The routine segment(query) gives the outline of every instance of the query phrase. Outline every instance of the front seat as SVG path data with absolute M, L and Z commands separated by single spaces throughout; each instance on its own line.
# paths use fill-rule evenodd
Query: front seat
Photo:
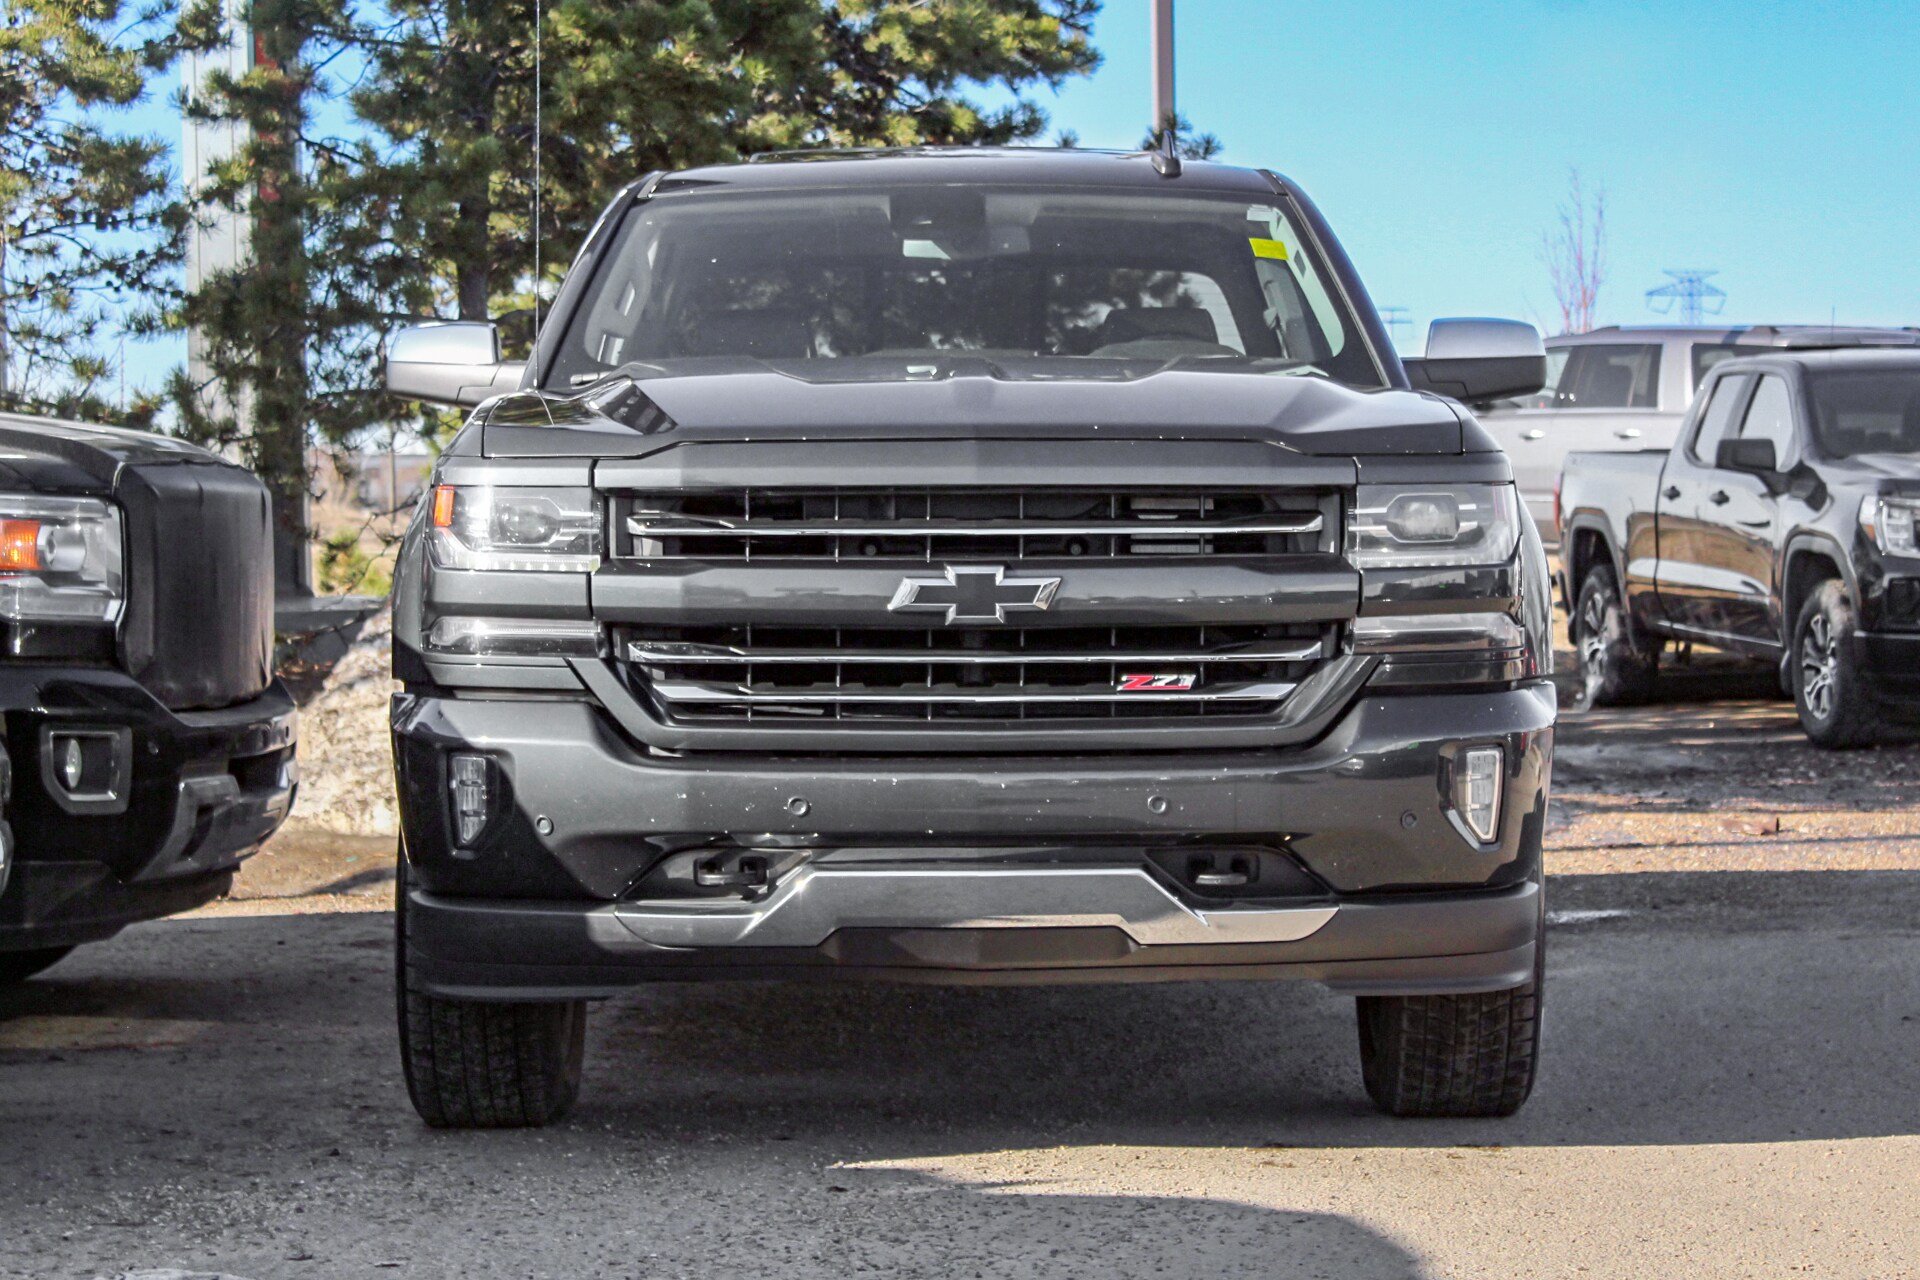
M 781 309 L 734 309 L 707 313 L 695 319 L 684 331 L 681 343 L 682 354 L 694 356 L 743 356 L 761 359 L 785 359 L 808 358 L 814 355 L 812 329 L 805 316 L 799 312 Z

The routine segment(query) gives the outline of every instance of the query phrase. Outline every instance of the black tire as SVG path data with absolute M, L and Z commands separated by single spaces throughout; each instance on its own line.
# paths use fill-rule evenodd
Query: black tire
M 63 946 L 17 951 L 0 951 L 0 987 L 27 980 L 62 960 L 75 949 L 71 946 Z
M 1627 705 L 1646 701 L 1653 695 L 1658 667 L 1658 651 L 1633 625 L 1611 566 L 1603 565 L 1592 568 L 1585 577 L 1569 622 L 1570 635 L 1576 651 L 1583 680 L 1580 706 Z
M 1878 707 L 1862 671 L 1854 637 L 1856 626 L 1854 608 L 1842 581 L 1831 579 L 1820 584 L 1803 603 L 1793 627 L 1789 652 L 1795 705 L 1808 739 L 1828 749 L 1852 749 L 1876 743 L 1885 735 Z
M 410 1099 L 424 1122 L 436 1128 L 509 1128 L 542 1126 L 563 1117 L 576 1102 L 581 1081 L 586 1014 L 584 1001 L 503 1003 L 446 999 L 420 991 L 407 956 L 408 916 L 405 863 L 402 858 L 396 923 L 397 1001 L 402 1064 Z
M 1544 922 L 1537 942 L 1534 980 L 1515 988 L 1488 993 L 1449 996 L 1361 997 L 1356 1001 L 1363 1079 L 1368 1095 L 1383 1112 L 1400 1117 L 1436 1118 L 1443 1117 L 1493 1118 L 1513 1115 L 1526 1102 L 1535 1081 L 1539 1053 L 1545 948 Z

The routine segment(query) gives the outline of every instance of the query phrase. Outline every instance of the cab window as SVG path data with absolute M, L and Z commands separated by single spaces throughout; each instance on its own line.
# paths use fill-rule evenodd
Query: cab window
M 1556 388 L 1554 407 L 1585 409 L 1657 409 L 1661 348 L 1659 344 L 1605 343 L 1576 346 Z
M 1739 435 L 1741 439 L 1767 439 L 1773 441 L 1776 461 L 1784 461 L 1790 454 L 1793 438 L 1793 425 L 1791 401 L 1785 379 L 1775 375 L 1766 375 L 1761 378 L 1744 418 Z
M 1714 466 L 1719 443 L 1727 437 L 1729 427 L 1753 380 L 1749 374 L 1734 374 L 1719 379 L 1709 392 L 1710 397 L 1701 416 L 1688 452 L 1693 461 L 1708 468 Z

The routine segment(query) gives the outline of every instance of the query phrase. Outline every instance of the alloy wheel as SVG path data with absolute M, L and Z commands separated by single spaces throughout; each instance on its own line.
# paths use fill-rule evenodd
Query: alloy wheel
M 1806 707 L 1816 718 L 1823 721 L 1829 719 L 1833 712 L 1838 658 L 1837 635 L 1826 615 L 1817 613 L 1809 620 L 1807 630 L 1802 640 L 1800 653 L 1802 692 Z

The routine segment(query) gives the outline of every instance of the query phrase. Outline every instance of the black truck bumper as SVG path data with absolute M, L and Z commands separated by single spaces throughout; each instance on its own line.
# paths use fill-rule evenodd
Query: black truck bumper
M 1029 757 L 655 756 L 640 749 L 592 702 L 397 696 L 393 721 L 410 883 L 408 943 L 415 976 L 443 996 L 508 999 L 603 995 L 641 980 L 776 976 L 862 976 L 958 982 L 1120 981 L 1243 976 L 1308 978 L 1353 991 L 1405 993 L 1491 990 L 1521 984 L 1532 972 L 1541 918 L 1539 851 L 1549 778 L 1555 693 L 1543 682 L 1501 691 L 1362 697 L 1315 745 L 1291 750 Z M 1498 744 L 1504 757 L 1500 814 L 1493 840 L 1475 840 L 1449 801 L 1448 770 L 1462 748 Z M 487 827 L 460 847 L 454 836 L 450 758 L 464 753 L 488 760 Z M 659 873 L 677 860 L 736 870 L 743 854 L 759 858 L 768 875 L 756 888 L 701 891 Z M 1253 863 L 1253 884 L 1225 892 L 1197 876 Z
M 0 899 L 0 951 L 65 946 L 107 938 L 128 924 L 189 909 L 224 894 L 238 865 L 276 831 L 291 808 L 298 777 L 294 754 L 297 711 L 287 690 L 277 681 L 258 699 L 215 711 L 175 713 L 126 676 L 98 669 L 0 668 L 0 702 L 13 787 L 5 812 L 17 848 L 13 874 Z M 65 744 L 78 738 L 86 766 L 78 788 L 67 787 L 60 771 Z

